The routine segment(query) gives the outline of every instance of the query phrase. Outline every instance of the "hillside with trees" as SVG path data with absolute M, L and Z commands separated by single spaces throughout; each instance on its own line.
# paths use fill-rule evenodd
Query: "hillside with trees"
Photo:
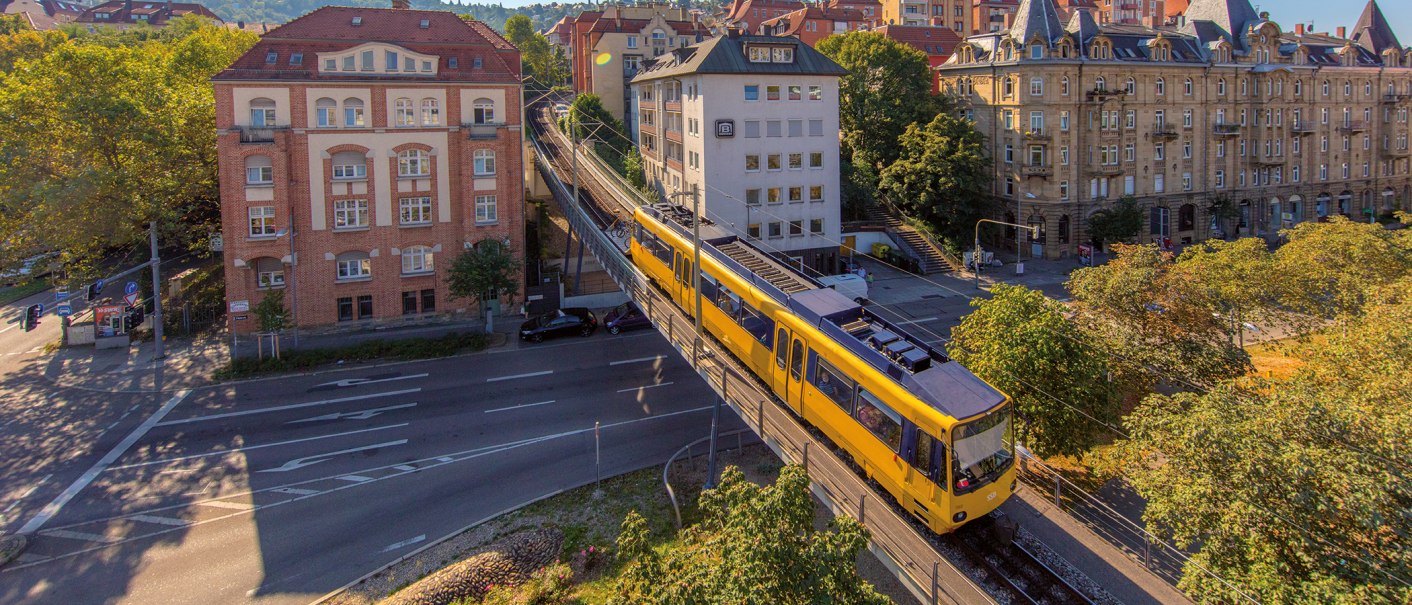
M 524 15 L 530 18 L 536 30 L 542 31 L 566 15 L 576 15 L 585 10 L 593 10 L 595 5 L 588 2 L 562 3 L 558 2 L 531 4 L 520 7 L 507 7 L 502 4 L 462 4 L 437 0 L 412 0 L 413 9 L 450 11 L 471 16 L 502 32 L 507 19 L 515 15 Z M 263 23 L 284 23 L 326 5 L 380 7 L 388 7 L 391 0 L 204 0 L 205 5 L 228 22 Z M 709 14 L 716 10 L 718 3 L 709 1 L 688 0 L 671 3 L 675 5 L 705 9 Z

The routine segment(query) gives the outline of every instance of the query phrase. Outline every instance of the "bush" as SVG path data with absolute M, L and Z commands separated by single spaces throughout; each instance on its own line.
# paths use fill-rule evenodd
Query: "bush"
M 516 587 L 500 586 L 492 589 L 481 602 L 485 605 L 559 605 L 567 603 L 572 591 L 573 575 L 569 565 L 562 563 L 556 563 L 535 572 L 522 584 Z
M 352 362 L 386 359 L 409 360 L 445 357 L 464 351 L 477 351 L 485 349 L 489 342 L 485 334 L 476 332 L 451 333 L 437 338 L 422 338 L 395 340 L 373 340 L 346 347 L 289 351 L 277 359 L 273 358 L 258 359 L 245 357 L 233 359 L 228 366 L 217 371 L 214 377 L 220 381 L 269 373 L 304 370 L 341 361 Z

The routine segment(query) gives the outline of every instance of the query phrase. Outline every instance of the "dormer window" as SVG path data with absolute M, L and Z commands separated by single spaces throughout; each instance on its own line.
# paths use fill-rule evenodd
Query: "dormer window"
M 297 52 L 291 54 L 289 64 L 292 66 L 297 66 L 302 65 L 302 61 L 303 57 L 302 53 Z
M 459 65 L 458 57 L 449 57 L 448 60 L 447 65 L 449 69 L 458 69 Z
M 422 29 L 429 29 L 430 24 L 429 19 L 421 19 L 418 26 Z
M 354 26 L 360 26 L 362 23 L 362 16 L 356 16 L 352 18 L 351 23 Z
M 1030 46 L 1030 59 L 1043 59 L 1044 48 L 1040 45 L 1036 44 Z
M 481 69 L 483 66 L 482 57 L 474 57 L 473 60 L 473 66 L 472 64 L 473 69 Z
M 398 71 L 399 67 L 399 56 L 397 52 L 391 51 L 385 51 L 385 63 L 387 71 Z
M 275 64 L 278 59 L 278 53 L 274 51 L 268 51 L 265 60 L 266 64 Z
M 372 71 L 374 68 L 374 52 L 370 50 L 361 52 L 361 71 Z
M 794 59 L 794 48 L 781 47 L 773 49 L 773 62 L 778 63 L 793 63 Z

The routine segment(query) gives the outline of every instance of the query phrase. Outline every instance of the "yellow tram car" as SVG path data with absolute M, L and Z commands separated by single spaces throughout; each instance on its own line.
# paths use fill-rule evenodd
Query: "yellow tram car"
M 767 272 L 776 277 L 784 270 L 793 281 L 789 294 L 767 278 L 746 268 L 745 260 L 756 266 L 769 257 L 726 231 L 703 220 L 701 257 L 702 327 L 748 367 L 790 409 L 824 433 L 902 506 L 936 533 L 946 533 L 997 508 L 1015 491 L 1014 446 L 1010 431 L 1010 398 L 961 366 L 848 298 L 774 262 Z M 691 219 L 664 208 L 640 208 L 635 212 L 630 244 L 631 261 L 690 315 L 695 306 L 692 273 L 692 237 L 687 227 Z

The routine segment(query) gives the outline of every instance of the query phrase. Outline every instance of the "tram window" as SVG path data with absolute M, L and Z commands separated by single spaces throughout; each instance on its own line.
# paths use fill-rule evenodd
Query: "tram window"
M 740 299 L 724 286 L 720 286 L 715 302 L 718 307 L 733 320 L 736 320 L 740 307 Z
M 658 238 L 653 237 L 653 251 L 662 263 L 668 266 L 672 266 L 673 260 L 673 251 L 665 242 Z
M 710 275 L 703 272 L 700 278 L 701 295 L 703 300 L 714 303 L 717 295 L 717 283 Z
M 856 417 L 862 425 L 876 436 L 895 452 L 900 449 L 902 428 L 900 415 L 870 393 L 863 389 L 859 389 L 858 393 Z
M 755 338 L 769 348 L 771 335 L 774 329 L 774 323 L 748 304 L 741 302 L 740 325 Z
M 788 341 L 787 332 L 782 328 L 778 330 L 776 341 L 776 364 L 779 369 L 784 369 L 786 365 L 787 350 L 785 345 Z
M 804 347 L 801 340 L 795 339 L 791 348 L 791 376 L 796 382 L 801 380 L 802 374 L 804 351 Z
M 815 388 L 828 397 L 843 409 L 848 414 L 852 414 L 852 401 L 855 384 L 828 362 L 819 358 L 813 381 Z
M 933 481 L 937 481 L 936 473 L 938 469 L 945 468 L 944 464 L 933 466 L 933 452 L 941 449 L 938 440 L 918 428 L 917 433 L 917 443 L 911 465 Z

